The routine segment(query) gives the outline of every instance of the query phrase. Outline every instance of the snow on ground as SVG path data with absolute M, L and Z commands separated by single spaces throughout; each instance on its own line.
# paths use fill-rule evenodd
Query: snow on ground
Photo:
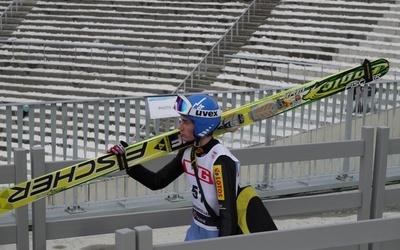
M 330 212 L 318 214 L 295 216 L 288 216 L 280 218 L 274 218 L 276 224 L 279 230 L 295 229 L 300 228 L 304 228 L 316 226 L 338 224 L 351 222 L 355 222 L 357 218 L 355 211 L 341 211 L 339 212 Z M 48 240 L 46 245 L 47 249 L 80 250 L 111 250 L 115 249 L 115 236 L 114 232 L 109 234 L 105 234 L 92 236 L 76 237 L 52 240 Z M 153 230 L 153 243 L 154 245 L 183 242 L 188 226 L 180 226 L 174 227 L 156 229 Z M 400 217 L 400 206 L 392 206 L 387 208 L 383 216 L 385 218 Z M 15 244 L 9 244 L 7 245 L 0 245 L 0 250 L 15 250 Z M 30 239 L 32 239 L 32 235 L 30 235 Z

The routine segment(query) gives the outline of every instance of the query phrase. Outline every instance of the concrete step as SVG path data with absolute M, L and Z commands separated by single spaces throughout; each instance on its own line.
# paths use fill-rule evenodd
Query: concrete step
M 328 17 L 332 18 L 334 16 L 344 16 L 347 20 L 346 16 L 359 16 L 357 17 L 365 16 L 365 19 L 371 19 L 383 16 L 382 15 L 382 12 L 379 11 L 374 7 L 370 9 L 365 9 L 360 6 L 345 6 L 337 4 L 338 5 L 324 5 L 324 3 L 320 4 L 314 4 L 316 3 L 310 4 L 300 2 L 296 4 L 291 4 L 286 1 L 284 5 L 278 6 L 277 11 L 282 11 L 291 12 L 294 17 L 298 14 L 303 16 L 305 12 L 306 13 L 317 13 L 321 18 Z M 387 8 L 383 7 L 383 11 L 389 10 L 388 6 Z
M 56 74 L 51 75 L 45 74 L 36 76 L 28 75 L 27 76 L 9 75 L 0 75 L 0 84 L 3 90 L 9 90 L 13 91 L 17 90 L 20 92 L 33 93 L 39 96 L 45 97 L 49 94 L 61 95 L 66 99 L 73 99 L 79 96 L 84 97 L 93 97 L 97 98 L 104 97 L 133 96 L 147 94 L 151 93 L 156 94 L 169 94 L 173 92 L 181 81 L 174 82 L 170 82 L 160 79 L 155 80 L 153 79 L 140 79 L 134 80 L 125 78 L 125 79 L 118 78 L 119 81 L 106 81 L 101 78 L 97 79 L 83 79 L 79 78 L 73 79 L 69 79 L 63 78 L 64 75 L 57 76 Z
M 110 7 L 104 6 L 104 9 L 91 8 L 87 8 L 83 11 L 81 7 L 77 7 L 77 9 L 71 9 L 65 5 L 61 5 L 52 7 L 45 6 L 36 6 L 37 8 L 33 9 L 31 13 L 34 14 L 42 14 L 60 16 L 66 16 L 87 15 L 93 17 L 100 17 L 104 18 L 105 14 L 109 18 L 144 18 L 151 19 L 174 20 L 180 19 L 201 21 L 206 22 L 212 21 L 226 23 L 234 21 L 241 11 L 233 12 L 229 11 L 217 10 L 214 9 L 216 15 L 210 15 L 211 10 L 198 8 L 198 9 L 187 10 L 183 9 L 183 10 L 172 8 L 168 9 L 164 8 L 149 8 L 145 9 L 132 6 L 129 8 L 124 7 L 119 11 L 112 10 Z M 217 14 L 222 12 L 227 12 L 222 16 Z
M 299 19 L 308 21 L 308 20 L 316 22 L 331 22 L 335 23 L 339 25 L 343 24 L 345 26 L 349 24 L 354 24 L 373 25 L 377 23 L 377 19 L 362 18 L 350 16 L 341 16 L 341 20 L 340 18 L 339 20 L 337 15 L 328 15 L 322 16 L 315 14 L 310 16 L 310 12 L 298 12 L 294 13 L 290 11 L 280 10 L 278 11 L 274 11 L 272 15 L 268 18 L 272 19 L 276 19 L 274 18 L 281 19 L 287 18 L 290 19 Z
M 101 67 L 97 64 L 90 65 L 86 64 L 62 64 L 56 61 L 43 62 L 37 61 L 8 61 L 0 60 L 0 73 L 3 73 L 9 70 L 10 74 L 27 75 L 31 75 L 34 71 L 38 71 L 40 75 L 43 72 L 68 72 L 63 74 L 68 74 L 67 79 L 73 77 L 75 71 L 76 75 L 81 74 L 82 76 L 86 75 L 90 77 L 99 77 L 107 75 L 111 76 L 114 75 L 123 77 L 124 76 L 140 76 L 147 77 L 170 78 L 183 79 L 188 73 L 188 71 L 177 68 L 163 67 L 160 66 L 156 67 L 132 67 L 127 65 L 121 66 L 122 65 L 113 66 L 109 65 L 106 67 Z
M 323 28 L 306 26 L 300 27 L 295 27 L 287 26 L 283 27 L 280 25 L 264 25 L 262 28 L 253 33 L 253 38 L 260 38 L 265 36 L 272 38 L 278 38 L 281 36 L 291 37 L 291 39 L 296 40 L 302 41 L 305 39 L 310 39 L 329 38 L 328 41 L 330 40 L 334 41 L 339 38 L 348 39 L 365 40 L 367 36 L 364 34 L 373 30 L 369 29 L 362 32 L 355 29 L 353 33 L 349 30 L 341 30 L 324 27 Z
M 217 39 L 214 39 L 214 41 L 201 41 L 202 39 L 198 41 L 189 41 L 185 39 L 182 39 L 174 41 L 169 40 L 169 38 L 160 38 L 154 37 L 151 39 L 143 39 L 134 35 L 128 35 L 124 37 L 112 36 L 75 36 L 71 33 L 56 34 L 52 35 L 46 32 L 37 33 L 23 32 L 15 32 L 12 37 L 16 39 L 37 39 L 46 41 L 61 42 L 71 42 L 92 43 L 121 45 L 136 46 L 151 47 L 155 48 L 176 49 L 201 49 L 207 51 L 209 51 Z
M 195 27 L 187 25 L 171 24 L 164 24 L 148 21 L 145 24 L 136 22 L 131 24 L 123 23 L 118 23 L 116 24 L 105 20 L 99 24 L 99 22 L 61 21 L 52 20 L 51 24 L 48 20 L 32 19 L 24 21 L 23 25 L 18 26 L 20 30 L 27 30 L 31 29 L 39 31 L 47 29 L 48 32 L 53 33 L 60 32 L 56 30 L 86 30 L 86 33 L 92 32 L 96 32 L 111 30 L 113 29 L 117 31 L 128 31 L 134 33 L 149 33 L 162 32 L 167 34 L 171 34 L 171 36 L 178 36 L 181 34 L 185 34 L 189 36 L 194 35 L 198 36 L 202 35 L 206 37 L 211 35 L 222 34 L 225 32 L 227 27 L 223 26 L 221 28 L 206 26 L 197 26 Z
M 193 2 L 185 1 L 169 1 L 171 2 L 160 1 L 91 1 L 87 3 L 80 1 L 75 0 L 67 2 L 60 1 L 42 2 L 36 5 L 39 8 L 54 8 L 72 10 L 81 10 L 90 7 L 97 10 L 107 11 L 111 10 L 115 12 L 129 11 L 152 12 L 177 13 L 181 12 L 190 13 L 190 10 L 196 10 L 196 13 L 206 13 L 212 11 L 217 11 L 220 13 L 237 13 L 244 9 L 247 5 L 242 2 L 229 2 L 205 1 L 197 1 Z
M 7 67 L 3 68 L 0 68 L 0 76 L 19 78 L 29 82 L 29 77 L 36 78 L 42 77 L 52 79 L 58 79 L 61 81 L 54 86 L 67 86 L 69 81 L 74 87 L 87 88 L 97 88 L 102 84 L 96 84 L 95 81 L 112 82 L 116 82 L 116 84 L 102 87 L 113 89 L 120 83 L 130 84 L 131 83 L 149 85 L 147 86 L 163 83 L 165 84 L 176 85 L 182 81 L 182 80 L 171 78 L 169 76 L 165 77 L 155 76 L 131 75 L 105 74 L 95 73 L 91 73 L 83 71 L 70 71 L 42 69 L 16 68 Z M 129 87 L 120 85 L 120 87 L 130 89 Z M 86 83 L 89 81 L 93 81 L 93 83 Z
M 144 68 L 144 71 L 157 68 L 163 71 L 167 70 L 190 71 L 199 60 L 192 59 L 188 61 L 180 58 L 169 60 L 166 58 L 162 60 L 160 59 L 155 62 L 154 58 L 115 58 L 109 59 L 106 57 L 81 57 L 77 58 L 73 57 L 68 57 L 67 55 L 61 56 L 54 54 L 32 54 L 28 55 L 18 55 L 13 57 L 12 55 L 1 55 L 0 65 L 4 66 L 20 64 L 23 67 L 37 68 L 72 69 L 76 67 L 84 67 L 95 68 L 97 67 L 100 72 L 108 72 L 108 70 L 112 70 L 116 67 L 120 67 L 123 71 L 127 71 L 130 68 Z M 26 61 L 31 61 L 31 63 Z
M 210 42 L 214 42 L 223 34 L 223 30 L 218 33 L 202 31 L 192 32 L 183 32 L 179 30 L 170 30 L 170 31 L 159 28 L 152 30 L 147 30 L 137 31 L 127 28 L 115 27 L 109 26 L 101 29 L 80 27 L 75 28 L 71 27 L 66 28 L 64 25 L 58 27 L 51 25 L 42 26 L 20 25 L 15 35 L 24 37 L 31 33 L 42 36 L 55 37 L 53 38 L 71 36 L 93 39 L 103 40 L 108 37 L 120 37 L 126 40 L 131 39 L 139 41 L 140 40 L 148 41 L 157 40 L 161 40 L 172 43 L 186 43 L 189 41 L 192 43 L 196 43 L 200 44 Z
M 191 26 L 199 28 L 214 28 L 212 27 L 221 28 L 228 28 L 232 24 L 227 22 L 217 22 L 211 18 L 210 21 L 203 20 L 205 19 L 198 20 L 191 18 L 190 21 L 185 18 L 181 18 L 173 19 L 166 20 L 162 18 L 153 18 L 148 16 L 135 18 L 133 17 L 105 18 L 101 16 L 92 16 L 88 13 L 85 15 L 69 15 L 71 16 L 63 15 L 44 15 L 40 13 L 30 13 L 29 18 L 26 22 L 29 23 L 30 21 L 35 22 L 43 22 L 41 23 L 50 22 L 73 23 L 96 23 L 118 25 L 132 25 L 155 26 L 159 26 L 178 27 Z

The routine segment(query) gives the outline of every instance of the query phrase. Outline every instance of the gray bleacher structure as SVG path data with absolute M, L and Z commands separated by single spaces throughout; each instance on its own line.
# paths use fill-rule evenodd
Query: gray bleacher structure
M 1 183 L 7 185 L 103 153 L 108 146 L 120 140 L 139 140 L 175 128 L 179 119 L 150 119 L 146 107 L 146 97 L 206 91 L 217 98 L 223 109 L 233 108 L 296 84 L 304 83 L 361 63 L 366 58 L 370 59 L 382 57 L 390 60 L 391 70 L 383 80 L 372 85 L 371 97 L 365 98 L 363 90 L 354 89 L 219 138 L 222 142 L 240 154 L 251 152 L 258 155 L 283 150 L 298 151 L 306 145 L 313 149 L 328 147 L 338 151 L 343 159 L 319 161 L 304 151 L 304 158 L 295 158 L 297 164 L 278 157 L 275 163 L 263 159 L 253 167 L 247 167 L 245 175 L 256 172 L 259 176 L 242 180 L 247 184 L 257 185 L 263 197 L 277 197 L 305 192 L 321 192 L 321 185 L 313 185 L 323 180 L 323 190 L 342 189 L 358 186 L 358 191 L 318 196 L 291 200 L 286 198 L 267 200 L 275 216 L 343 209 L 356 209 L 364 219 L 378 219 L 382 208 L 374 215 L 365 212 L 387 204 L 397 204 L 396 191 L 384 191 L 383 173 L 373 174 L 381 180 L 373 185 L 376 195 L 364 191 L 370 180 L 356 183 L 357 175 L 363 171 L 361 158 L 365 157 L 361 140 L 363 126 L 386 126 L 390 128 L 389 152 L 376 150 L 374 166 L 381 165 L 376 160 L 388 153 L 387 170 L 387 181 L 398 181 L 398 153 L 400 91 L 398 85 L 400 21 L 399 1 L 270 0 L 238 1 L 128 1 L 124 0 L 108 1 L 61 1 L 11 0 L 0 3 L 0 152 Z M 180 225 L 188 222 L 177 218 L 179 213 L 188 215 L 191 210 L 181 207 L 187 205 L 185 188 L 180 179 L 172 187 L 153 194 L 117 174 L 53 196 L 29 207 L 21 208 L 0 218 L 0 244 L 17 243 L 18 249 L 27 249 L 29 219 L 36 218 L 34 249 L 42 249 L 47 239 L 107 233 L 126 227 L 146 225 L 153 228 Z M 375 222 L 368 220 L 334 228 L 318 240 L 292 244 L 300 249 L 319 249 L 348 244 L 362 244 L 361 249 L 371 242 L 390 241 L 382 249 L 393 249 L 396 229 L 390 220 L 377 221 L 381 230 L 377 236 L 371 233 Z M 321 229 L 265 235 L 265 242 L 261 237 L 233 239 L 230 248 L 242 246 L 237 241 L 263 245 L 273 242 L 280 249 L 275 237 L 297 237 L 297 232 L 307 239 Z M 139 249 L 150 249 L 149 229 L 139 227 L 134 230 L 117 231 L 117 248 L 133 239 L 148 245 Z M 199 249 L 208 244 L 227 244 L 228 238 L 191 245 L 162 246 L 158 249 Z M 355 236 L 351 241 L 330 244 L 330 236 L 342 231 Z M 155 210 L 145 214 L 136 208 L 138 201 Z M 97 211 L 116 205 L 108 219 Z M 384 203 L 373 200 L 368 204 L 368 196 L 388 199 Z M 365 228 L 366 237 L 349 229 L 354 226 L 358 230 Z M 346 152 L 339 147 L 352 144 L 357 147 Z M 316 209 L 306 209 L 302 204 L 314 204 Z M 55 231 L 61 225 L 69 225 L 70 229 Z M 113 224 L 107 220 L 118 221 L 112 227 L 100 226 Z M 381 248 L 376 244 L 369 245 L 374 250 Z M 102 189 L 108 185 L 119 188 Z M 97 189 L 108 191 L 99 195 Z M 163 205 L 151 205 L 154 201 Z
M 289 79 L 284 77 L 287 65 L 264 63 L 254 66 L 257 58 L 296 61 L 325 65 L 328 70 L 332 64 L 344 68 L 359 64 L 365 58 L 383 57 L 389 59 L 394 72 L 399 68 L 398 39 L 399 8 L 394 1 L 356 1 L 346 2 L 309 0 L 305 1 L 270 1 L 260 0 L 252 2 L 199 1 L 193 2 L 168 2 L 124 1 L 109 3 L 102 1 L 90 1 L 83 3 L 79 1 L 39 1 L 22 1 L 22 13 L 2 18 L 1 41 L 2 46 L 0 51 L 2 68 L 0 75 L 3 92 L 2 97 L 5 102 L 21 101 L 48 100 L 157 94 L 168 94 L 178 90 L 193 92 L 204 90 L 223 90 L 250 87 L 264 88 L 289 83 L 295 83 L 321 76 L 321 71 L 312 67 L 307 68 L 307 74 L 293 74 Z M 237 60 L 223 60 L 226 55 L 251 57 L 241 67 L 246 65 L 250 72 L 238 71 Z M 126 46 L 126 48 L 116 48 L 111 46 Z
M 338 3 L 334 1 L 265 1 L 239 2 L 214 1 L 178 2 L 115 1 L 111 4 L 103 1 L 88 1 L 83 4 L 79 1 L 23 1 L 6 1 L 7 15 L 2 15 L 1 30 L 0 69 L 1 101 L 5 103 L 16 102 L 20 104 L 0 110 L 1 120 L 8 116 L 9 121 L 2 122 L 1 132 L 7 131 L 5 150 L 7 150 L 6 161 L 10 159 L 12 147 L 42 145 L 51 142 L 52 152 L 61 144 L 43 136 L 52 135 L 63 138 L 69 138 L 68 132 L 59 130 L 66 127 L 65 114 L 71 109 L 84 114 L 88 98 L 111 98 L 168 94 L 177 92 L 222 91 L 237 89 L 244 91 L 249 88 L 283 88 L 314 79 L 360 63 L 362 59 L 372 57 L 386 57 L 390 62 L 392 67 L 385 80 L 397 79 L 398 61 L 395 41 L 399 22 L 396 16 L 399 7 L 392 1 L 381 1 Z M 140 107 L 134 104 L 130 105 L 131 115 L 118 111 L 119 107 L 124 107 L 123 101 L 114 105 L 111 100 L 110 113 L 125 115 L 125 120 L 135 120 L 128 126 L 109 130 L 99 125 L 80 125 L 75 129 L 93 132 L 98 128 L 116 136 L 109 140 L 114 142 L 121 138 L 129 139 L 129 127 L 135 127 L 133 135 L 143 134 L 139 129 L 150 123 L 144 118 L 145 106 L 144 101 L 140 101 Z M 343 53 L 338 49 L 332 49 L 332 44 L 320 43 L 319 39 L 328 40 L 332 34 L 336 34 L 335 46 L 339 46 L 345 40 L 348 48 L 354 48 L 357 42 L 369 42 L 376 45 L 369 47 L 372 54 L 358 55 Z M 82 108 L 77 104 L 47 104 L 53 106 L 33 115 L 41 104 L 29 105 L 34 101 L 58 101 L 68 99 L 82 100 Z M 51 111 L 57 114 L 56 125 L 51 122 L 45 123 L 55 127 L 40 130 L 41 141 L 35 141 L 32 130 L 45 126 L 43 119 Z M 266 29 L 273 33 L 273 27 L 281 30 L 275 44 L 270 41 L 259 48 L 260 38 L 267 39 Z M 221 102 L 223 109 L 242 104 L 253 97 L 249 96 L 236 100 L 231 97 Z M 397 91 L 397 85 L 379 86 L 381 97 Z M 313 44 L 300 39 L 305 35 L 304 26 L 315 32 Z M 93 114 L 106 112 L 88 107 L 89 117 L 76 118 L 94 122 Z M 24 107 L 29 107 L 34 118 L 21 119 Z M 305 50 L 296 54 L 289 54 L 288 41 L 293 41 L 296 51 Z M 330 56 L 324 60 L 318 59 L 323 51 L 330 51 Z M 159 131 L 158 125 L 145 127 L 147 137 L 150 130 Z M 370 13 L 376 9 L 376 15 L 360 18 L 361 13 Z M 81 146 L 86 159 L 87 140 Z M 65 153 L 70 150 L 63 148 L 61 159 L 68 159 Z M 353 37 L 362 28 L 363 36 Z M 21 137 L 29 129 L 29 139 Z M 311 123 L 319 127 L 318 117 Z M 333 105 L 343 105 L 338 98 Z M 90 153 L 98 154 L 96 145 Z M 288 132 L 280 131 L 279 135 L 288 136 Z M 287 26 L 303 26 L 294 30 Z M 340 12 L 341 19 L 333 18 Z M 288 20 L 288 25 L 282 25 L 283 20 Z M 378 36 L 377 30 L 387 35 Z M 107 146 L 109 139 L 101 143 Z M 154 41 L 163 41 L 162 46 Z M 149 37 L 151 32 L 157 39 Z

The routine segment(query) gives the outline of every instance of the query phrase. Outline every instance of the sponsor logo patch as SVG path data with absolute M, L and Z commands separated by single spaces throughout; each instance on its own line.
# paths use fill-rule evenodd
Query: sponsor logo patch
M 218 200 L 220 201 L 224 201 L 225 199 L 224 192 L 224 188 L 222 174 L 222 166 L 220 165 L 215 165 L 214 168 L 214 176 L 217 193 Z

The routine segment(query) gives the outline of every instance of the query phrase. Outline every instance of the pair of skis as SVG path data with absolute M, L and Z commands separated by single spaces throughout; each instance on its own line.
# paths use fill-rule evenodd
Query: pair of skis
M 368 82 L 378 79 L 385 75 L 389 69 L 389 62 L 383 58 L 372 61 L 365 60 L 363 64 L 287 90 L 227 111 L 222 114 L 222 121 L 213 135 L 217 136 L 229 132 L 233 132 L 243 127 L 258 121 L 272 117 L 303 105 L 308 104 L 353 87 L 363 86 Z M 12 187 L 0 190 L 0 214 L 5 213 L 21 206 L 26 205 L 35 201 L 100 177 L 119 170 L 122 163 L 121 158 L 111 154 L 106 154 L 44 175 L 25 182 L 19 183 Z M 128 146 L 126 150 L 126 162 L 129 167 L 161 157 L 173 151 L 187 147 L 192 144 L 183 141 L 177 129 Z

